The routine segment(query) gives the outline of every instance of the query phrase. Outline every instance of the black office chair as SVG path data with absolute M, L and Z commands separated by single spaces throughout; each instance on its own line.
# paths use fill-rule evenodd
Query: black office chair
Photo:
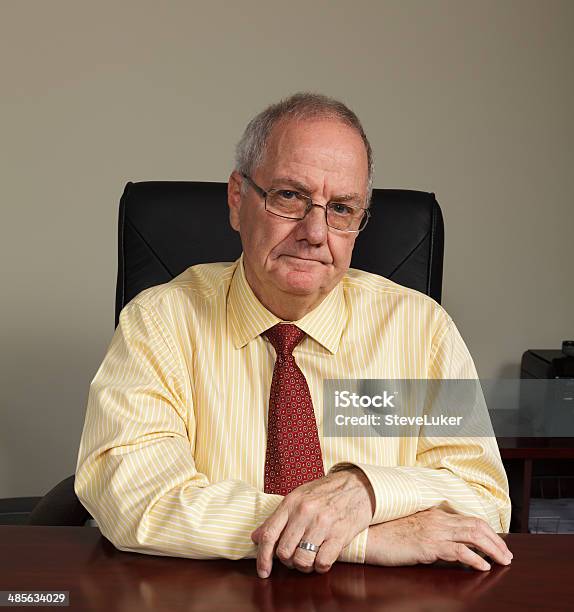
M 117 327 L 122 308 L 140 292 L 148 287 L 168 282 L 191 265 L 204 262 L 233 261 L 242 253 L 239 236 L 229 225 L 226 189 L 226 183 L 152 181 L 127 184 L 120 202 L 118 233 L 118 266 L 115 308 L 115 323 Z M 442 213 L 433 193 L 408 190 L 374 189 L 372 207 L 373 215 L 366 228 L 359 236 L 355 245 L 351 266 L 381 275 L 401 284 L 429 295 L 440 303 L 441 296 L 444 241 L 444 233 Z M 28 525 L 84 525 L 91 517 L 74 494 L 74 476 L 70 476 L 56 486 L 39 502 L 30 515 Z
M 29 516 L 31 512 L 42 498 L 37 496 L 33 497 L 25 497 L 5 498 L 0 500 L 0 525 L 16 525 L 27 524 Z

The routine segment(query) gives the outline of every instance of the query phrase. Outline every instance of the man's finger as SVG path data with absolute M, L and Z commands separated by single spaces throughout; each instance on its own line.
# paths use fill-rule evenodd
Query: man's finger
M 278 510 L 259 527 L 259 541 L 257 559 L 257 570 L 260 577 L 265 578 L 270 574 L 272 567 L 273 557 L 276 545 L 288 519 L 289 513 L 285 510 Z
M 316 557 L 318 553 L 321 549 L 327 534 L 324 528 L 317 526 L 313 527 L 315 528 L 307 529 L 297 543 L 292 559 L 293 566 L 300 571 L 308 573 L 313 571 Z M 300 541 L 311 543 L 319 547 L 319 551 L 313 551 L 307 550 L 298 546 Z
M 490 538 L 497 548 L 502 552 L 504 556 L 509 556 L 511 559 L 513 556 L 503 538 L 494 531 L 487 522 L 478 518 L 468 517 L 462 517 L 459 515 L 450 515 L 457 518 L 456 522 L 449 524 L 453 529 L 460 525 L 461 519 L 468 528 L 472 528 L 483 533 L 486 537 Z
M 278 558 L 286 565 L 289 567 L 293 567 L 293 558 L 297 550 L 298 545 L 303 538 L 304 533 L 307 526 L 304 522 L 298 521 L 291 517 L 284 529 L 278 541 L 275 553 Z
M 483 532 L 491 539 L 500 550 L 503 554 L 503 555 L 512 559 L 513 555 L 503 538 L 492 529 L 489 524 L 483 521 L 480 521 Z
M 479 555 L 471 550 L 461 542 L 444 542 L 438 547 L 437 554 L 438 558 L 447 561 L 457 561 L 479 570 L 485 571 L 491 569 L 490 564 Z
M 315 558 L 314 567 L 318 573 L 326 573 L 336 561 L 340 554 L 343 548 L 343 542 L 335 538 L 330 538 L 323 542 Z
M 472 521 L 473 522 L 461 524 L 453 530 L 453 539 L 454 541 L 472 545 L 479 549 L 496 562 L 502 565 L 508 565 L 511 559 L 509 551 L 502 549 L 494 539 L 490 536 L 489 532 L 476 522 Z

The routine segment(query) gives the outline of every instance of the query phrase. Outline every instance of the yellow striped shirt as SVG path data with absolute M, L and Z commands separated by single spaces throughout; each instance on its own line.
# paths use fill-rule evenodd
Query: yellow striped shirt
M 259 302 L 246 280 L 242 256 L 234 262 L 194 265 L 168 283 L 144 290 L 125 306 L 103 362 L 90 384 L 85 422 L 78 453 L 75 493 L 97 522 L 102 533 L 120 550 L 192 558 L 254 558 L 258 551 L 249 534 L 274 512 L 283 496 L 263 493 L 268 401 L 276 351 L 261 333 L 281 321 Z M 494 437 L 428 439 L 407 437 L 324 437 L 323 432 L 323 379 L 340 378 L 420 379 L 433 378 L 478 378 L 472 358 L 452 319 L 438 303 L 426 295 L 370 273 L 350 268 L 341 281 L 316 308 L 295 323 L 307 334 L 294 351 L 296 361 L 308 381 L 318 427 L 325 473 L 354 463 L 365 472 L 374 489 L 376 504 L 372 524 L 395 519 L 435 506 L 484 519 L 498 532 L 509 530 L 510 506 L 506 476 Z M 338 560 L 363 563 L 369 528 L 362 530 L 343 550 Z

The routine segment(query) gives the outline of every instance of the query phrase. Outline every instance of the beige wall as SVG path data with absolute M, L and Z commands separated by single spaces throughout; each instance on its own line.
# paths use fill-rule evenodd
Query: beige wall
M 233 147 L 249 117 L 268 103 L 297 90 L 315 90 L 344 99 L 363 120 L 376 154 L 376 187 L 434 190 L 444 211 L 446 227 L 444 304 L 464 336 L 482 377 L 516 376 L 524 349 L 558 347 L 563 338 L 573 338 L 574 130 L 574 3 L 570 0 L 381 1 L 197 2 L 95 2 L 4 0 L 0 25 L 2 264 L 0 452 L 0 497 L 41 494 L 74 470 L 89 384 L 103 358 L 113 332 L 117 209 L 122 189 L 128 180 L 226 180 L 231 169 Z

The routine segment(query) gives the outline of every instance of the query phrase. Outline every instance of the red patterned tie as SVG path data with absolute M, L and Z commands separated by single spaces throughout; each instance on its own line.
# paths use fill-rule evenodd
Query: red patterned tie
M 305 378 L 295 361 L 292 351 L 306 334 L 293 324 L 277 324 L 264 333 L 275 349 L 277 356 L 274 368 L 270 394 L 268 420 L 268 429 L 264 481 L 264 492 L 285 495 L 304 483 L 324 476 L 323 463 L 316 422 L 310 392 Z

